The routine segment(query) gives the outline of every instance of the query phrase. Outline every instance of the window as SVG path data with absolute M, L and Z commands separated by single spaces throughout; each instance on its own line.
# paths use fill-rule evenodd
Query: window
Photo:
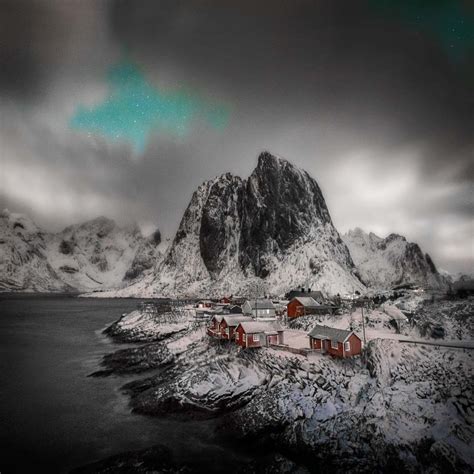
M 331 340 L 331 348 L 334 349 L 338 349 L 338 342 L 336 341 Z
M 243 334 L 243 342 L 246 342 L 247 341 L 247 337 L 246 334 Z
M 239 340 L 239 336 L 240 336 L 239 332 L 236 332 L 236 340 Z
M 229 328 L 225 328 L 227 329 L 225 330 L 227 335 L 229 335 Z
M 350 352 L 350 342 L 348 341 L 344 343 L 344 349 L 346 352 Z
M 260 338 L 259 334 L 253 334 L 253 342 L 259 342 L 260 340 Z

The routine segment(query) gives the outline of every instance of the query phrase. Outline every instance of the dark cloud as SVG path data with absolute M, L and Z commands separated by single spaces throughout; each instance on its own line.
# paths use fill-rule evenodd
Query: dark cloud
M 179 0 L 150 1 L 118 0 L 82 2 L 3 0 L 0 21 L 0 101 L 3 116 L 8 116 L 8 127 L 2 127 L 3 159 L 0 203 L 17 206 L 58 225 L 105 212 L 118 219 L 133 219 L 156 224 L 172 233 L 195 187 L 209 177 L 228 171 L 247 177 L 260 150 L 269 149 L 306 168 L 320 183 L 337 225 L 343 230 L 356 225 L 382 233 L 396 230 L 417 241 L 444 265 L 460 268 L 472 264 L 472 203 L 468 191 L 473 179 L 474 60 L 468 37 L 454 35 L 452 19 L 474 24 L 465 2 L 382 2 L 330 0 L 321 1 Z M 154 133 L 143 155 L 135 157 L 130 148 L 71 131 L 67 126 L 78 104 L 97 104 L 105 97 L 105 71 L 124 57 L 139 64 L 151 84 L 170 89 L 188 88 L 204 99 L 227 106 L 231 112 L 227 128 L 218 132 L 198 125 L 184 138 Z M 426 18 L 441 18 L 445 8 L 457 9 L 440 28 Z M 457 236 L 445 232 L 446 227 L 460 229 Z M 450 40 L 457 47 L 462 54 L 450 52 Z M 18 188 L 20 177 L 29 185 Z M 450 251 L 455 240 L 459 252 Z M 34 177 L 42 175 L 43 185 Z

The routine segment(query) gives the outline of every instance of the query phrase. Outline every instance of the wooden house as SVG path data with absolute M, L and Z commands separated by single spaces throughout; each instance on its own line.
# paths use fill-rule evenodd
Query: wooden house
M 315 300 L 311 297 L 305 296 L 298 296 L 300 297 L 295 297 L 288 303 L 287 308 L 287 312 L 288 318 L 295 318 L 309 314 L 317 314 L 320 304 Z
M 361 354 L 362 345 L 362 341 L 353 331 L 333 328 L 317 324 L 309 334 L 309 340 L 310 348 L 319 351 L 323 353 L 327 353 L 336 357 L 345 358 Z
M 224 315 L 220 323 L 220 331 L 222 339 L 231 340 L 235 339 L 235 331 L 237 327 L 241 322 L 245 322 L 252 321 L 252 318 L 248 316 L 244 316 L 241 314 L 231 314 L 227 315 Z
M 272 344 L 283 344 L 283 328 L 276 323 L 259 321 L 240 322 L 235 331 L 235 340 L 238 345 L 245 348 L 249 348 L 266 347 Z
M 207 334 L 212 337 L 218 338 L 222 338 L 221 324 L 223 319 L 224 315 L 214 315 L 211 320 L 210 324 L 207 329 Z
M 295 297 L 288 303 L 287 308 L 287 314 L 290 319 L 306 315 L 312 314 L 317 315 L 334 314 L 338 307 L 334 305 L 324 304 L 319 303 L 311 297 L 307 296 L 298 296 L 300 297 Z
M 276 312 L 275 307 L 272 301 L 267 299 L 258 299 L 256 300 L 248 300 L 243 304 L 242 309 L 243 314 L 255 318 L 256 320 L 267 321 L 276 320 Z

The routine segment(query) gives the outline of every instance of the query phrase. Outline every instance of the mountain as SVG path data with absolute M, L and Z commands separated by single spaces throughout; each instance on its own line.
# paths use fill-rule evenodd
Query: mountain
M 69 226 L 57 233 L 44 233 L 29 217 L 4 211 L 0 216 L 0 289 L 4 291 L 91 291 L 124 287 L 134 280 L 152 271 L 162 254 L 160 247 L 161 237 L 158 230 L 148 238 L 143 237 L 137 226 L 120 227 L 111 219 L 101 217 L 79 224 Z
M 343 239 L 350 251 L 351 255 L 361 279 L 366 285 L 375 288 L 389 288 L 403 284 L 414 284 L 434 288 L 441 288 L 446 286 L 446 279 L 438 271 L 429 255 L 422 252 L 418 244 L 409 242 L 404 237 L 397 234 L 390 234 L 387 238 L 382 238 L 373 233 L 368 234 L 359 228 L 344 234 Z
M 195 191 L 184 214 L 175 237 L 161 264 L 156 267 L 156 274 L 122 291 L 119 295 L 184 295 L 254 293 L 283 294 L 289 289 L 304 285 L 320 289 L 330 294 L 351 292 L 365 288 L 355 275 L 355 268 L 348 249 L 335 228 L 318 184 L 309 174 L 283 159 L 265 152 L 259 156 L 257 166 L 248 179 L 244 180 L 228 173 L 205 182 Z
M 37 227 L 32 220 L 25 216 L 4 210 L 0 214 L 0 291 L 9 291 L 7 290 L 44 292 L 57 291 L 67 291 L 71 289 L 60 277 L 48 261 L 46 247 L 50 236 Z

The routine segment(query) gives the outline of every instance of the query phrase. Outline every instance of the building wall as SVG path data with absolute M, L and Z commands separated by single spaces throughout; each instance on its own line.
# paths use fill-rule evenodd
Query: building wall
M 331 342 L 329 340 L 326 342 L 319 339 L 314 338 L 310 338 L 310 348 L 317 350 L 321 350 L 324 346 L 324 348 L 327 353 L 336 357 L 349 357 L 357 355 L 361 353 L 362 344 L 360 339 L 354 334 L 349 337 L 348 341 L 350 344 L 350 350 L 348 351 L 343 350 L 343 343 L 338 342 L 337 349 L 332 347 Z M 325 344 L 323 347 L 323 343 Z
M 298 317 L 304 314 L 304 308 L 298 300 L 294 299 L 287 305 L 287 314 L 289 318 L 293 318 Z
M 358 337 L 354 334 L 353 334 L 349 337 L 348 342 L 350 342 L 350 351 L 345 351 L 345 356 L 348 357 L 360 354 L 362 349 L 362 342 L 359 337 Z
M 239 346 L 244 347 L 258 347 L 265 346 L 265 334 L 259 334 L 259 341 L 255 342 L 254 340 L 253 342 L 253 334 L 250 334 L 246 335 L 242 327 L 240 325 L 237 327 L 237 331 L 239 334 L 239 338 L 237 339 L 236 337 L 236 342 Z M 244 342 L 243 337 L 245 334 L 247 338 L 247 342 Z

